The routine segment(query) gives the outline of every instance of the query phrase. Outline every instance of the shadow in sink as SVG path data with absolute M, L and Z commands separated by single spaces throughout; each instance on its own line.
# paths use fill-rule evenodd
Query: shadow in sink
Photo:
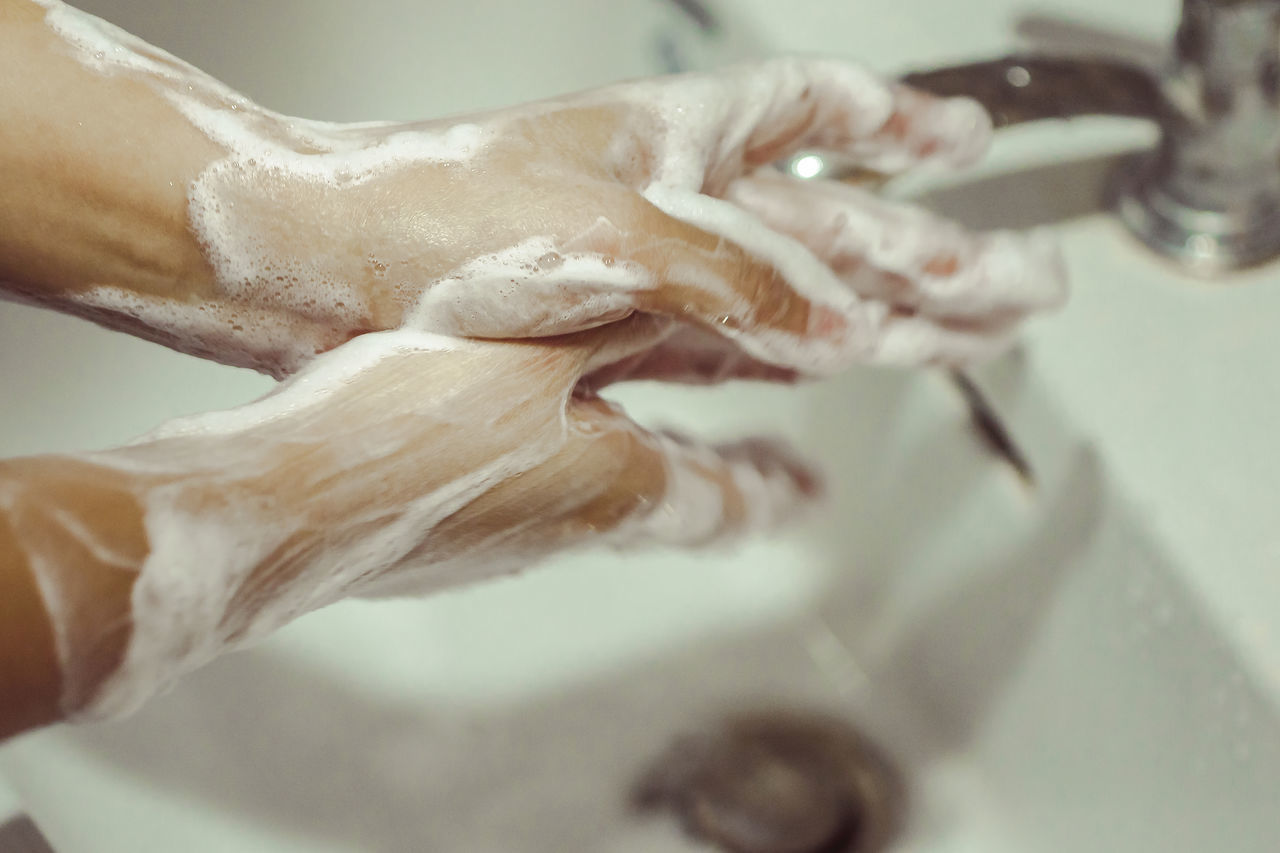
M 989 719 L 991 708 L 1001 701 L 1008 683 L 1017 676 L 1056 599 L 1058 589 L 1098 528 L 1103 501 L 1101 473 L 1095 456 L 1082 454 L 1068 481 L 1045 499 L 1044 516 L 1053 522 L 1033 526 L 1010 552 L 979 557 L 949 582 L 932 576 L 926 592 L 907 596 L 911 602 L 894 602 L 895 581 L 881 579 L 879 595 L 861 604 L 860 622 L 848 622 L 846 613 L 827 614 L 831 623 L 851 626 L 850 650 L 861 658 L 870 683 L 892 682 L 902 698 L 917 712 L 928 739 L 915 740 L 913 747 L 927 751 L 914 759 L 918 764 L 968 749 L 976 730 Z M 880 572 L 911 573 L 910 565 L 876 567 Z M 848 601 L 854 597 L 836 592 L 827 600 Z M 927 531 L 930 518 L 919 518 Z M 856 554 L 848 553 L 846 559 L 856 561 Z
M 917 716 L 915 724 L 928 735 L 910 740 L 911 764 L 922 765 L 965 749 L 1023 663 L 1023 658 L 1057 598 L 1058 590 L 1097 533 L 1107 502 L 1105 478 L 1098 458 L 1087 446 L 1077 445 L 1050 466 L 1038 492 L 1030 492 L 975 440 L 963 440 L 969 429 L 963 408 L 940 378 L 876 371 L 829 383 L 815 407 L 826 414 L 810 437 L 814 446 L 827 448 L 834 500 L 818 531 L 832 575 L 820 607 L 824 621 L 857 662 L 869 685 L 889 686 Z M 1022 382 L 1021 359 L 1007 359 L 1004 386 Z M 874 398 L 881 406 L 859 405 Z M 1017 392 L 1006 386 L 1005 400 Z
M 1223 638 L 1217 623 L 1184 580 L 1175 558 L 1163 551 L 1109 480 L 1103 462 L 1037 394 L 1027 366 L 1009 360 L 986 375 L 988 386 L 1000 386 L 1002 407 L 1019 412 L 1012 428 L 1035 440 L 1033 456 L 1041 487 L 1032 495 L 1013 487 L 1016 480 L 979 449 L 956 439 L 968 426 L 957 403 L 950 415 L 942 406 L 942 383 L 918 376 L 850 377 L 830 384 L 815 401 L 813 446 L 827 448 L 836 508 L 819 530 L 833 574 L 818 609 L 861 681 L 850 702 L 862 717 L 877 721 L 901 762 L 916 769 L 970 760 L 1043 850 L 1280 850 L 1280 827 L 1270 818 L 1273 793 L 1280 789 L 1280 713 Z M 863 412 L 868 399 L 892 399 L 896 414 Z M 910 720 L 878 719 L 884 706 L 905 714 Z M 894 387 L 889 395 L 874 393 L 883 382 Z
M 790 628 L 693 648 L 529 703 L 500 708 L 369 695 L 295 659 L 259 649 L 227 657 L 194 674 L 130 720 L 67 731 L 82 754 L 170 796 L 178 795 L 201 813 L 211 808 L 239 822 L 345 849 L 380 851 L 443 850 L 458 853 L 506 850 L 522 853 L 696 851 L 671 821 L 636 817 L 628 800 L 636 780 L 678 732 L 734 709 L 789 707 L 841 711 Z M 154 831 L 138 837 L 162 844 Z

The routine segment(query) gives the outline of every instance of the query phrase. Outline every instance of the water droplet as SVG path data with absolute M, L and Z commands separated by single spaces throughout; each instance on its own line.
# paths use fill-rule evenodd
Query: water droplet
M 537 259 L 535 263 L 535 269 L 543 270 L 555 269 L 564 263 L 564 257 L 557 252 L 552 251 L 544 254 Z

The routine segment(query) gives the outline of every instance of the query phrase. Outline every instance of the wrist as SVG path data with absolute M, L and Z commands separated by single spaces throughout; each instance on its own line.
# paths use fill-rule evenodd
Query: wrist
M 188 192 L 190 223 L 215 277 L 217 302 L 240 316 L 247 348 L 271 351 L 286 341 L 297 345 L 293 352 L 271 354 L 282 361 L 276 375 L 291 374 L 314 355 L 333 348 L 360 333 L 395 328 L 402 322 L 406 303 L 404 295 L 421 282 L 421 268 L 407 269 L 387 247 L 397 242 L 397 205 L 386 197 L 385 186 L 352 171 L 362 160 L 377 156 L 384 136 L 395 131 L 323 124 L 281 116 L 246 116 L 242 138 L 192 182 Z M 430 242 L 431 234 L 417 236 Z

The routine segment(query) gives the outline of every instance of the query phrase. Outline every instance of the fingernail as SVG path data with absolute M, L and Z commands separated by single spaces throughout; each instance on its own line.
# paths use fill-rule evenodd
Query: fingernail
M 952 97 L 935 103 L 936 115 L 929 118 L 937 145 L 936 158 L 952 167 L 964 167 L 972 165 L 982 158 L 989 148 L 994 130 L 989 114 L 977 101 L 966 97 Z
M 845 315 L 829 307 L 820 305 L 814 307 L 811 312 L 808 325 L 810 334 L 822 337 L 836 337 L 847 331 L 849 323 Z

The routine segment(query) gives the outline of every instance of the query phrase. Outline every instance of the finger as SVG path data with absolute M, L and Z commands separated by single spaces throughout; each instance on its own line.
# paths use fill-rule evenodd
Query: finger
M 732 379 L 748 379 L 781 382 L 799 379 L 797 371 L 761 362 L 749 357 L 722 336 L 650 314 L 633 314 L 624 320 L 578 333 L 541 339 L 540 343 L 550 347 L 578 350 L 579 373 L 584 375 L 575 390 L 579 397 L 589 396 L 611 384 L 623 381 L 651 380 L 703 385 L 716 384 Z
M 868 305 L 840 281 L 828 267 L 798 243 L 765 226 L 758 218 L 727 202 L 685 191 L 653 187 L 647 194 L 649 203 L 637 207 L 614 248 L 649 275 L 649 281 L 632 295 L 636 310 L 665 315 L 726 337 L 750 357 L 775 366 L 809 374 L 830 374 L 859 359 L 864 345 L 872 339 L 884 312 Z
M 575 401 L 568 410 L 573 438 L 567 450 L 579 480 L 561 484 L 589 497 L 576 510 L 577 522 L 614 545 L 624 547 L 642 544 L 706 545 L 754 532 L 768 530 L 789 519 L 821 492 L 818 476 L 780 443 L 756 439 L 716 447 L 678 436 L 645 431 L 603 400 Z
M 434 546 L 430 582 L 438 586 L 491 575 L 581 544 L 605 544 L 623 548 L 659 543 L 686 546 L 708 545 L 773 528 L 790 519 L 821 493 L 819 478 L 782 445 L 758 439 L 714 447 L 679 437 L 645 431 L 608 403 L 595 398 L 569 401 L 565 440 L 557 452 L 530 470 L 499 483 L 439 523 L 432 531 Z M 418 579 L 408 579 L 401 589 L 421 584 Z M 400 591 L 384 586 L 379 592 Z
M 760 217 L 770 227 L 794 237 L 830 266 L 841 279 L 867 298 L 879 298 L 933 317 L 1003 321 L 1060 305 L 1065 297 L 1065 270 L 1054 242 L 1044 232 L 975 234 L 917 207 L 883 200 L 863 190 L 830 181 L 797 181 L 767 169 L 734 182 L 728 192 L 729 200 Z
M 616 322 L 638 312 L 695 324 L 737 341 L 745 352 L 760 361 L 807 373 L 830 373 L 854 360 L 850 349 L 867 336 L 860 329 L 876 321 L 831 271 L 798 244 L 784 239 L 729 203 L 689 193 L 694 213 L 710 212 L 724 236 L 669 216 L 636 194 L 621 189 L 608 207 L 613 219 L 599 218 L 594 226 L 559 244 L 537 239 L 469 264 L 427 288 L 406 324 L 448 335 L 491 338 L 540 337 L 572 333 Z M 764 252 L 748 252 L 735 238 L 754 239 Z M 764 253 L 780 248 L 777 264 Z
M 833 373 L 855 362 L 955 362 L 981 356 L 992 350 L 992 336 L 970 319 L 933 329 L 927 316 L 904 317 L 887 302 L 861 298 L 826 264 L 797 241 L 767 226 L 752 214 L 725 201 L 687 194 L 659 200 L 708 227 L 667 216 L 658 207 L 641 203 L 619 219 L 625 229 L 607 223 L 574 242 L 541 272 L 529 273 L 516 284 L 490 299 L 489 288 L 472 279 L 454 291 L 438 284 L 423 301 L 414 322 L 446 333 L 488 337 L 548 335 L 596 327 L 601 337 L 577 338 L 612 342 L 598 354 L 593 349 L 583 373 L 618 364 L 613 376 L 607 370 L 592 379 L 603 384 L 633 375 L 687 381 L 712 381 L 737 375 L 776 380 Z M 695 325 L 722 337 L 747 360 L 731 365 L 721 353 L 660 348 L 649 358 L 640 357 L 676 328 L 650 315 Z M 658 324 L 619 337 L 618 317 Z M 593 313 L 602 287 L 608 295 L 607 313 Z M 994 315 L 982 318 L 1000 332 L 1009 319 Z
M 1020 313 L 1001 310 L 931 318 L 913 306 L 861 297 L 826 263 L 795 240 L 766 225 L 746 211 L 722 201 L 703 198 L 684 212 L 736 239 L 714 236 L 710 230 L 676 220 L 665 227 L 683 238 L 649 248 L 655 256 L 646 261 L 659 271 L 654 288 L 637 295 L 639 309 L 684 319 L 723 336 L 752 359 L 804 375 L 827 375 L 854 363 L 963 363 L 995 354 L 1005 347 Z M 871 270 L 874 277 L 910 284 L 906 278 Z
M 706 74 L 682 75 L 630 86 L 625 93 L 658 114 L 659 124 L 667 128 L 666 144 L 656 157 L 652 177 L 656 182 L 714 193 L 732 177 L 801 149 L 819 148 L 838 151 L 871 168 L 894 172 L 928 159 L 958 166 L 972 162 L 986 150 L 991 134 L 991 120 L 977 102 L 962 98 L 938 98 L 900 84 L 891 84 L 857 64 L 833 60 L 782 59 Z
M 895 174 L 928 163 L 936 163 L 949 168 L 963 168 L 978 162 L 989 149 L 994 129 L 990 115 L 977 101 L 962 97 L 938 97 L 902 84 L 892 86 L 894 109 L 888 120 L 873 134 L 864 139 L 850 140 L 843 145 L 820 132 L 813 135 L 812 140 L 802 140 L 805 147 L 833 150 L 844 154 L 855 163 L 867 169 L 889 174 Z
M 682 326 L 671 335 L 655 345 L 599 367 L 586 376 L 580 384 L 583 390 L 595 392 L 617 382 L 646 380 L 698 385 L 715 385 L 731 380 L 745 380 L 790 383 L 799 380 L 800 375 L 796 370 L 766 363 L 750 357 L 726 338 L 692 326 Z
M 885 321 L 872 351 L 866 358 L 866 362 L 884 365 L 901 366 L 934 365 L 939 366 L 962 366 L 991 359 L 1009 348 L 1016 339 L 1016 324 L 1003 324 L 992 326 L 966 326 L 962 324 L 949 324 L 920 316 L 893 315 Z

